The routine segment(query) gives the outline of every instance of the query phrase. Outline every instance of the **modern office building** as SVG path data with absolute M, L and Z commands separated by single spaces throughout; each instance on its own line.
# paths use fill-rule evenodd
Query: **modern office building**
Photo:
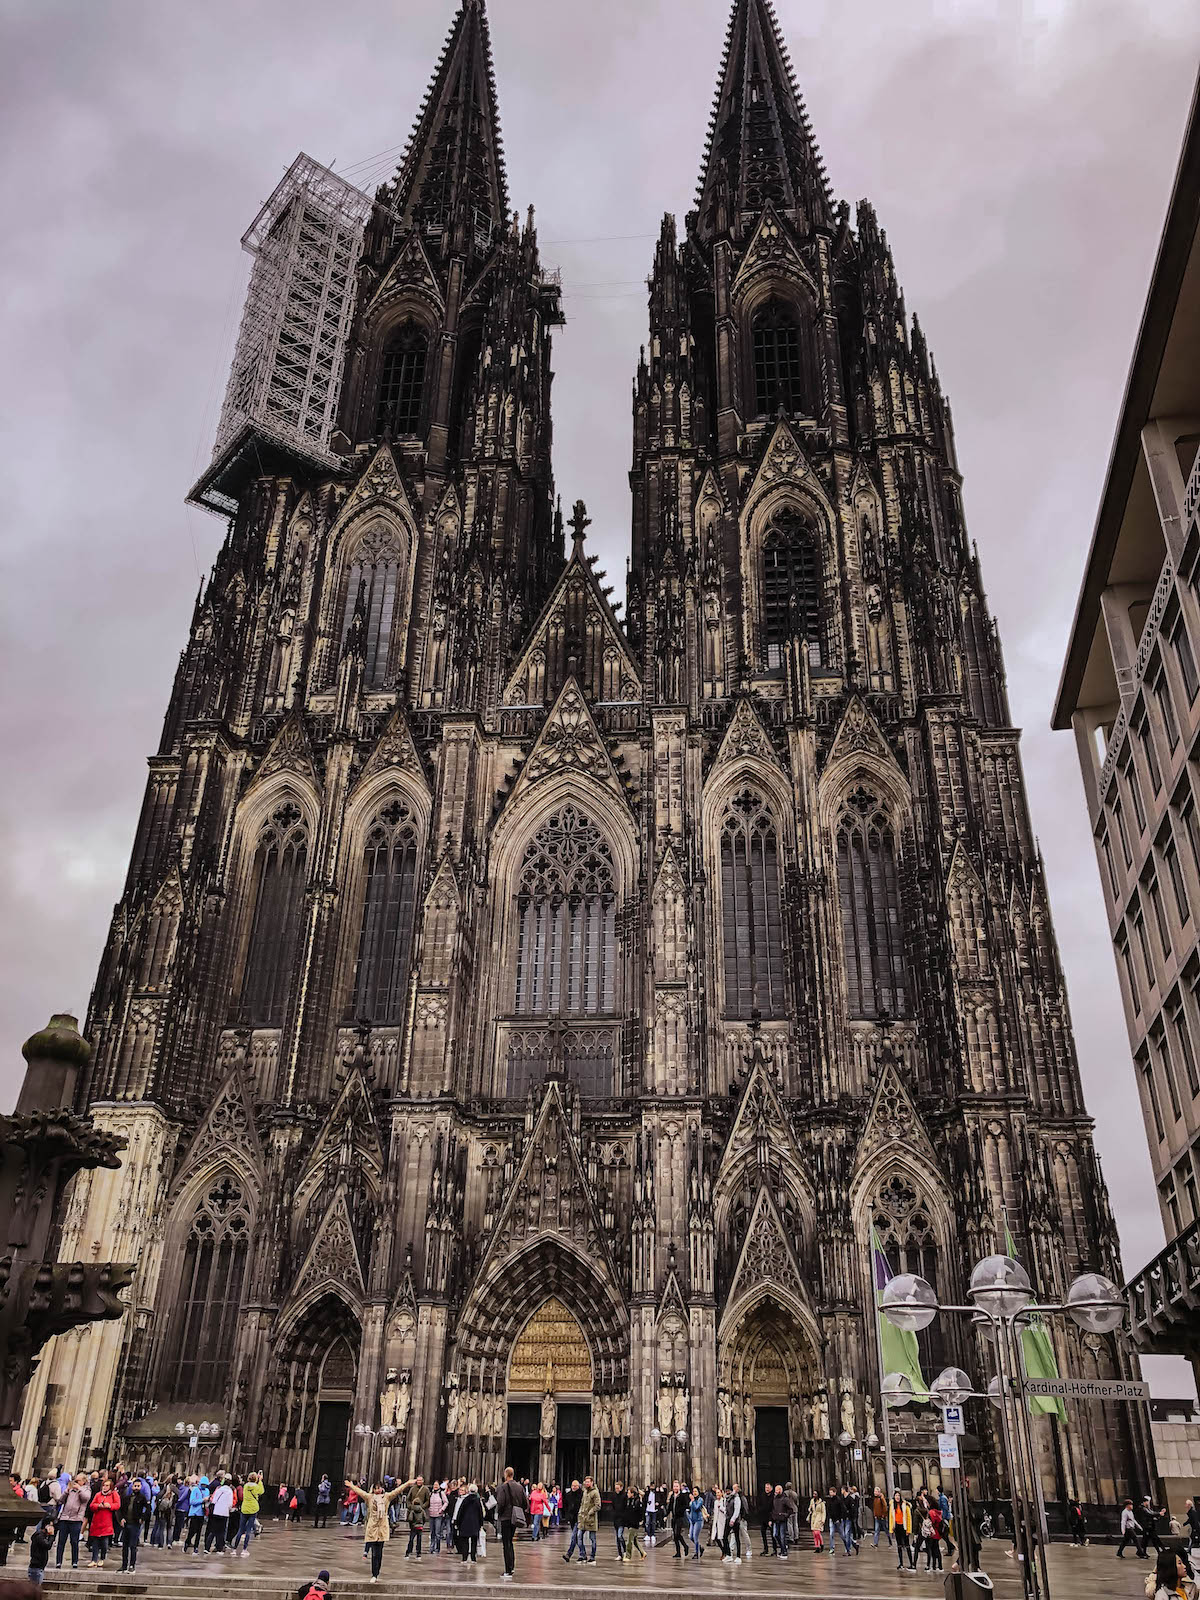
M 1075 729 L 1151 1154 L 1168 1245 L 1129 1285 L 1134 1334 L 1144 1352 L 1183 1354 L 1200 1363 L 1200 232 L 1200 120 L 1195 100 L 1128 379 L 1054 715 L 1054 727 Z

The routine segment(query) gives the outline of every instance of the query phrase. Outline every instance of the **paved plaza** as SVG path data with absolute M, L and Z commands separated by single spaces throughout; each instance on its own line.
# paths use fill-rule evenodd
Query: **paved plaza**
M 309 1526 L 267 1522 L 248 1559 L 175 1553 L 142 1547 L 136 1574 L 122 1576 L 112 1555 L 104 1571 L 46 1572 L 48 1592 L 123 1594 L 147 1592 L 164 1600 L 190 1593 L 199 1599 L 250 1592 L 264 1600 L 293 1595 L 298 1585 L 324 1567 L 330 1571 L 335 1600 L 354 1595 L 411 1594 L 415 1600 L 436 1600 L 462 1588 L 503 1594 L 500 1544 L 489 1539 L 485 1560 L 464 1566 L 455 1554 L 405 1561 L 403 1533 L 389 1542 L 378 1586 L 370 1587 L 360 1536 L 340 1527 L 316 1530 Z M 629 1590 L 665 1594 L 735 1593 L 747 1597 L 836 1597 L 840 1600 L 890 1600 L 899 1596 L 943 1596 L 943 1574 L 897 1573 L 893 1552 L 865 1544 L 858 1557 L 818 1555 L 807 1549 L 793 1554 L 786 1563 L 757 1555 L 740 1566 L 725 1564 L 712 1552 L 699 1561 L 675 1561 L 670 1540 L 648 1551 L 646 1562 L 617 1563 L 611 1527 L 601 1527 L 596 1565 L 564 1565 L 565 1536 L 557 1534 L 537 1543 L 518 1544 L 516 1583 L 551 1592 L 590 1592 L 599 1600 Z M 1096 1600 L 1097 1596 L 1142 1600 L 1146 1566 L 1131 1555 L 1119 1562 L 1110 1544 L 1079 1549 L 1055 1544 L 1049 1551 L 1053 1600 Z M 1001 1597 L 1019 1600 L 1020 1587 L 1003 1543 L 994 1540 L 985 1547 L 984 1562 Z M 10 1556 L 9 1576 L 21 1573 L 19 1546 Z

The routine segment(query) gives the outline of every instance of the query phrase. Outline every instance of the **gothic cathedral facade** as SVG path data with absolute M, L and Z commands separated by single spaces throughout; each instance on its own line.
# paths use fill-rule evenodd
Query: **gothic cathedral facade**
M 695 210 L 663 222 L 649 285 L 649 336 L 633 381 L 632 561 L 623 622 L 587 550 L 586 512 L 556 512 L 551 466 L 551 333 L 563 318 L 532 222 L 510 213 L 483 0 L 464 0 L 400 167 L 367 220 L 331 463 L 320 467 L 262 436 L 228 500 L 228 535 L 194 613 L 91 1006 L 89 1107 L 129 1141 L 123 1171 L 80 1179 L 63 1223 L 63 1251 L 139 1262 L 134 1305 L 123 1323 L 58 1338 L 29 1389 L 24 1459 L 176 1458 L 180 1428 L 204 1417 L 221 1430 L 199 1456 L 296 1484 L 338 1469 L 572 1476 L 794 1481 L 803 1491 L 853 1471 L 846 1434 L 882 1478 L 871 1226 L 895 1269 L 919 1270 L 961 1304 L 965 1269 L 1012 1233 L 1044 1299 L 1086 1267 L 1120 1278 L 1114 1227 L 1092 1145 L 1041 861 L 1031 831 L 997 637 L 964 526 L 949 407 L 872 208 L 834 202 L 768 0 L 734 3 Z M 1037 1422 L 1046 1497 L 1105 1501 L 1148 1482 L 1147 1437 L 1131 1408 L 1094 1406 Z M 1060 1369 L 1091 1377 L 1133 1373 L 1124 1340 L 1055 1328 Z M 901 1483 L 936 1477 L 936 1428 L 928 1411 L 894 1415 Z M 927 1378 L 948 1361 L 987 1374 L 974 1334 L 937 1323 L 921 1339 Z M 1004 1491 L 988 1420 L 967 1444 L 983 1493 Z

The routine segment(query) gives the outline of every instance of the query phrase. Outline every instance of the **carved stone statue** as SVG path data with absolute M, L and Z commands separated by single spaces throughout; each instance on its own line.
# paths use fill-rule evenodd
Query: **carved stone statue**
M 853 1393 L 844 1390 L 841 1397 L 840 1408 L 840 1418 L 841 1430 L 855 1436 L 856 1432 L 856 1411 Z
M 605 1396 L 598 1401 L 596 1408 L 596 1429 L 598 1437 L 602 1440 L 609 1438 L 612 1430 L 612 1402 L 611 1397 Z
M 727 1439 L 731 1436 L 732 1428 L 731 1406 L 729 1392 L 722 1387 L 718 1392 L 717 1400 L 718 1428 L 719 1436 Z
M 661 1431 L 664 1435 L 670 1433 L 673 1427 L 674 1405 L 674 1389 L 664 1380 L 660 1384 L 658 1399 L 658 1424 Z
M 556 1431 L 556 1405 L 552 1395 L 548 1391 L 543 1397 L 541 1408 L 541 1435 L 543 1439 L 551 1439 L 555 1437 Z
M 680 1387 L 675 1392 L 673 1415 L 674 1425 L 676 1432 L 686 1430 L 688 1422 L 690 1403 L 689 1393 L 686 1387 Z
M 479 1395 L 473 1391 L 469 1397 L 467 1410 L 466 1431 L 468 1435 L 473 1437 L 478 1435 L 479 1427 Z
M 866 1434 L 868 1437 L 875 1433 L 875 1409 L 871 1398 L 868 1394 L 864 1401 L 864 1407 L 866 1422 Z
M 380 1392 L 379 1401 L 380 1427 L 395 1426 L 395 1403 L 396 1397 L 394 1387 L 390 1385 Z
M 822 1391 L 814 1396 L 812 1407 L 813 1431 L 813 1438 L 820 1440 L 828 1440 L 830 1436 L 829 1427 L 829 1408 L 827 1395 Z
M 457 1378 L 452 1376 L 449 1381 L 450 1385 L 447 1401 L 447 1416 L 446 1425 L 448 1434 L 453 1435 L 457 1434 L 459 1426 L 460 1401 Z
M 793 1395 L 790 1404 L 790 1418 L 793 1447 L 806 1435 L 806 1417 L 803 1403 L 798 1395 Z

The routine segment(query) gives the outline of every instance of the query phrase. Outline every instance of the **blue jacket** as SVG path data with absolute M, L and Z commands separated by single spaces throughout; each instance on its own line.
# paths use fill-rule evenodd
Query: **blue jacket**
M 206 1500 L 208 1495 L 207 1483 L 201 1483 L 189 1489 L 188 1510 L 190 1516 L 203 1515 Z

